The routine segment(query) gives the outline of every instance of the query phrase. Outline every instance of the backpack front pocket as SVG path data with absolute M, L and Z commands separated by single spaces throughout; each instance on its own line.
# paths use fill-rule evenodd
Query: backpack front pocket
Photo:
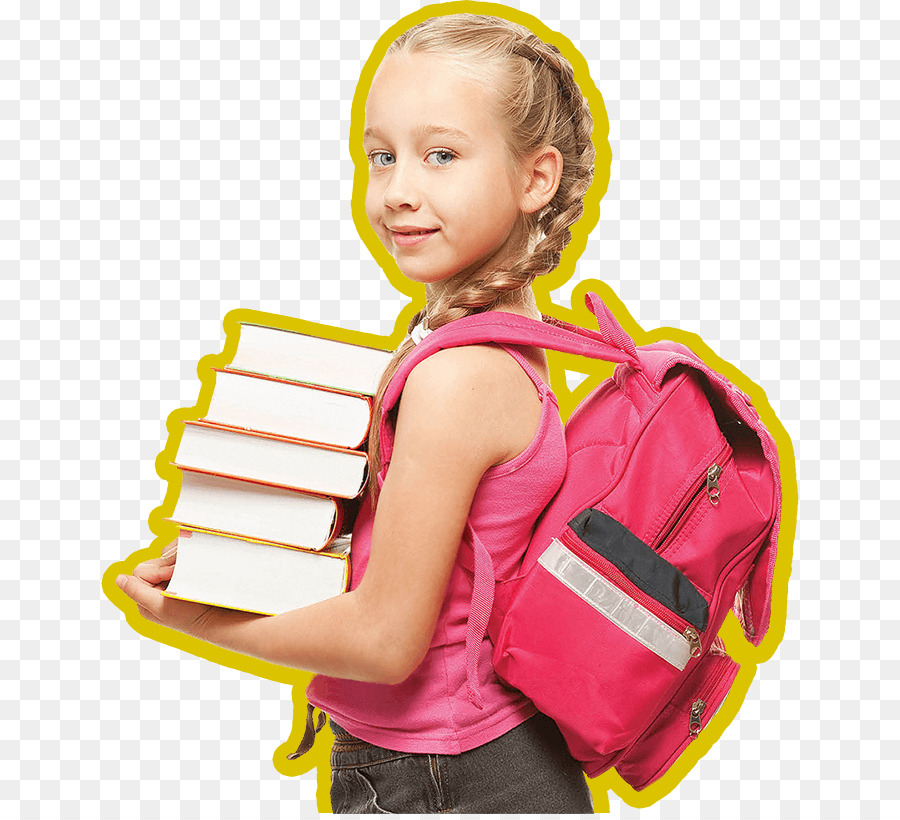
M 703 632 L 709 619 L 708 603 L 684 575 L 610 517 L 591 509 L 587 520 L 574 519 L 559 539 L 554 539 L 528 573 L 517 580 L 517 586 L 495 640 L 494 666 L 501 678 L 527 693 L 537 707 L 558 722 L 572 753 L 591 775 L 599 773 L 654 718 L 689 664 L 702 653 Z M 604 545 L 593 544 L 601 529 Z
M 660 600 L 653 593 L 663 597 L 652 584 L 641 584 L 641 577 L 637 582 L 608 559 L 588 553 L 577 540 L 565 534 L 562 541 L 554 540 L 538 561 L 540 565 L 625 634 L 638 642 L 679 671 L 684 669 L 691 657 L 698 656 L 702 650 L 699 633 L 705 624 L 707 609 L 703 608 L 704 618 L 695 617 L 691 623 Z

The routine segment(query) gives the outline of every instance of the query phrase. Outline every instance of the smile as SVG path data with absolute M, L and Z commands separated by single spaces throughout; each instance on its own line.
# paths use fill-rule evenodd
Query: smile
M 404 247 L 408 247 L 420 244 L 433 234 L 437 233 L 438 229 L 430 229 L 411 227 L 389 228 L 393 242 L 397 245 Z

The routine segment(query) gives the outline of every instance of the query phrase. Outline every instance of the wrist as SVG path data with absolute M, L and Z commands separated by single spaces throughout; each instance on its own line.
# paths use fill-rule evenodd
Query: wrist
M 266 621 L 271 620 L 271 616 L 237 610 L 233 610 L 210 606 L 195 622 L 191 631 L 194 636 L 202 640 L 242 654 L 255 656 L 254 647 L 258 646 L 260 626 Z

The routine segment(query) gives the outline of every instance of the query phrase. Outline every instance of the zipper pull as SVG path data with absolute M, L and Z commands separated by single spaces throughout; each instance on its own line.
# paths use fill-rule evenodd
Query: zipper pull
M 706 704 L 704 700 L 698 698 L 692 705 L 690 714 L 689 725 L 690 734 L 695 737 L 699 734 L 702 728 L 701 718 L 706 708 Z
M 719 487 L 718 480 L 722 473 L 722 469 L 718 464 L 714 463 L 708 469 L 707 474 L 706 489 L 710 503 L 716 507 L 719 503 Z
M 702 652 L 702 647 L 698 631 L 693 627 L 689 626 L 684 630 L 683 637 L 690 643 L 690 653 L 691 657 L 699 657 Z

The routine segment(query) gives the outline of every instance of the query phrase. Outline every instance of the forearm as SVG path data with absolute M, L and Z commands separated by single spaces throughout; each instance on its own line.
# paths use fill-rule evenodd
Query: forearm
M 405 676 L 403 663 L 398 659 L 380 619 L 362 605 L 358 594 L 350 592 L 307 607 L 270 617 L 223 609 L 211 609 L 197 628 L 197 637 L 224 648 L 282 666 L 296 668 L 341 678 L 381 683 L 396 683 Z

